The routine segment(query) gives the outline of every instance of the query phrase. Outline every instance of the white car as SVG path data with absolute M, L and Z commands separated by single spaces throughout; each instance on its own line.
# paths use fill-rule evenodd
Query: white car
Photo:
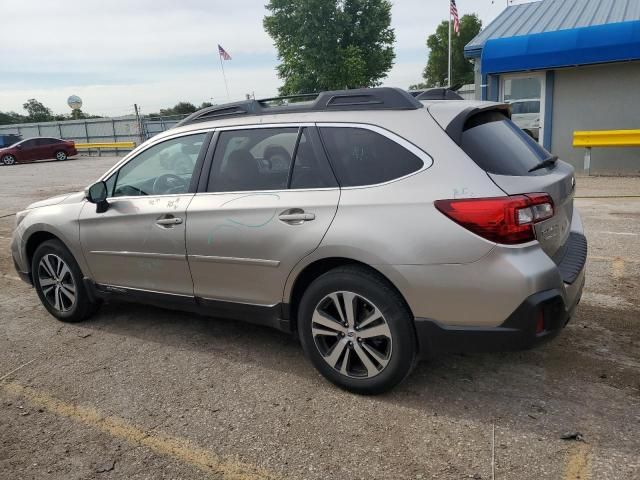
M 538 140 L 539 138 L 540 120 L 540 99 L 520 99 L 518 100 L 510 101 L 512 113 L 512 121 L 532 137 Z

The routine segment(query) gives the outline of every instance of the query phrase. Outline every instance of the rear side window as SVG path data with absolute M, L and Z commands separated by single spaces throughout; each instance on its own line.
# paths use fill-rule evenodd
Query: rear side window
M 233 130 L 221 132 L 216 147 L 207 192 L 259 191 L 324 188 L 336 186 L 335 179 L 326 160 L 318 134 L 313 128 L 283 127 L 285 128 L 262 128 L 243 130 Z
M 341 187 L 372 185 L 397 179 L 417 171 L 423 167 L 423 161 L 415 155 L 394 141 L 376 132 L 367 129 L 350 127 L 321 127 L 322 139 Z
M 292 128 L 272 128 L 241 130 L 234 130 L 221 132 L 215 150 L 212 169 L 208 187 L 208 192 L 258 191 L 287 189 L 288 178 L 298 134 L 298 127 Z
M 474 160 L 476 164 L 486 171 L 493 174 L 515 176 L 542 175 L 547 173 L 544 169 L 529 173 L 531 169 L 552 155 L 503 114 L 496 111 L 488 111 L 476 115 L 467 120 L 462 135 L 461 146 L 465 153 Z

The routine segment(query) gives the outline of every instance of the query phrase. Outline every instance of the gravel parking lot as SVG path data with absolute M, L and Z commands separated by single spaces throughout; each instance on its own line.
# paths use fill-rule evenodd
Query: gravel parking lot
M 0 478 L 103 479 L 127 478 L 318 479 L 490 479 L 495 456 L 495 479 L 640 479 L 640 178 L 579 177 L 577 206 L 582 212 L 590 244 L 587 284 L 576 315 L 558 339 L 535 350 L 515 353 L 444 356 L 419 366 L 409 379 L 393 392 L 377 397 L 358 397 L 339 390 L 327 382 L 307 363 L 297 342 L 287 335 L 261 327 L 135 305 L 107 304 L 93 320 L 75 326 L 58 322 L 41 307 L 34 290 L 16 277 L 8 250 L 16 212 L 33 201 L 85 187 L 118 159 L 110 157 L 82 157 L 64 162 L 49 162 L 0 168 Z M 581 439 L 561 439 L 567 433 L 580 434 Z

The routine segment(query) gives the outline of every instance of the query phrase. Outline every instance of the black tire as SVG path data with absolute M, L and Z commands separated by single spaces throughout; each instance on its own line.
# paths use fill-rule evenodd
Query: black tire
M 67 155 L 65 151 L 60 150 L 60 151 L 55 152 L 55 159 L 59 161 L 62 161 L 67 160 Z
M 311 283 L 303 295 L 298 312 L 298 331 L 305 354 L 323 376 L 339 387 L 358 394 L 379 394 L 389 390 L 398 384 L 410 374 L 416 362 L 417 344 L 412 314 L 401 296 L 386 279 L 376 272 L 360 266 L 346 266 L 334 269 L 324 274 Z M 340 372 L 336 366 L 332 367 L 325 359 L 312 331 L 312 320 L 315 310 L 332 292 L 350 292 L 371 302 L 381 313 L 390 333 L 392 347 L 386 365 L 374 376 L 367 378 L 357 378 Z M 354 337 L 354 342 L 349 342 L 350 355 L 357 354 L 357 344 Z M 348 340 L 341 332 L 341 337 L 326 337 L 337 343 L 337 338 Z M 348 336 L 353 337 L 354 331 L 349 331 Z M 357 327 L 355 336 L 359 335 Z M 360 347 L 359 352 L 364 352 Z
M 4 165 L 9 166 L 14 165 L 17 163 L 15 157 L 12 155 L 4 155 L 1 160 Z
M 83 275 L 73 256 L 59 240 L 48 240 L 37 247 L 32 260 L 32 273 L 34 286 L 43 305 L 51 315 L 64 322 L 79 322 L 91 316 L 98 305 L 91 301 L 83 282 Z M 62 259 L 69 271 L 65 276 L 63 285 L 73 285 L 75 294 L 72 304 L 69 297 L 60 293 L 61 303 L 66 302 L 60 309 L 56 308 L 52 297 L 58 295 L 57 291 L 51 292 L 48 284 L 43 288 L 42 284 L 46 281 L 50 283 L 52 279 L 44 279 L 40 276 L 47 276 L 47 268 L 40 262 L 46 257 L 54 262 L 56 258 Z M 68 287 L 66 292 L 72 292 Z M 44 289 L 48 289 L 46 295 Z

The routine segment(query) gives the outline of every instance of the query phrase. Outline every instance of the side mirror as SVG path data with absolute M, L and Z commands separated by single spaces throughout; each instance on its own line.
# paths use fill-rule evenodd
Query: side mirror
M 21 149 L 24 147 L 21 145 L 16 145 L 15 148 L 17 149 Z
M 107 201 L 108 193 L 106 184 L 103 180 L 90 186 L 86 191 L 86 199 L 90 202 L 96 204 L 96 213 L 102 213 L 108 210 L 109 205 Z

